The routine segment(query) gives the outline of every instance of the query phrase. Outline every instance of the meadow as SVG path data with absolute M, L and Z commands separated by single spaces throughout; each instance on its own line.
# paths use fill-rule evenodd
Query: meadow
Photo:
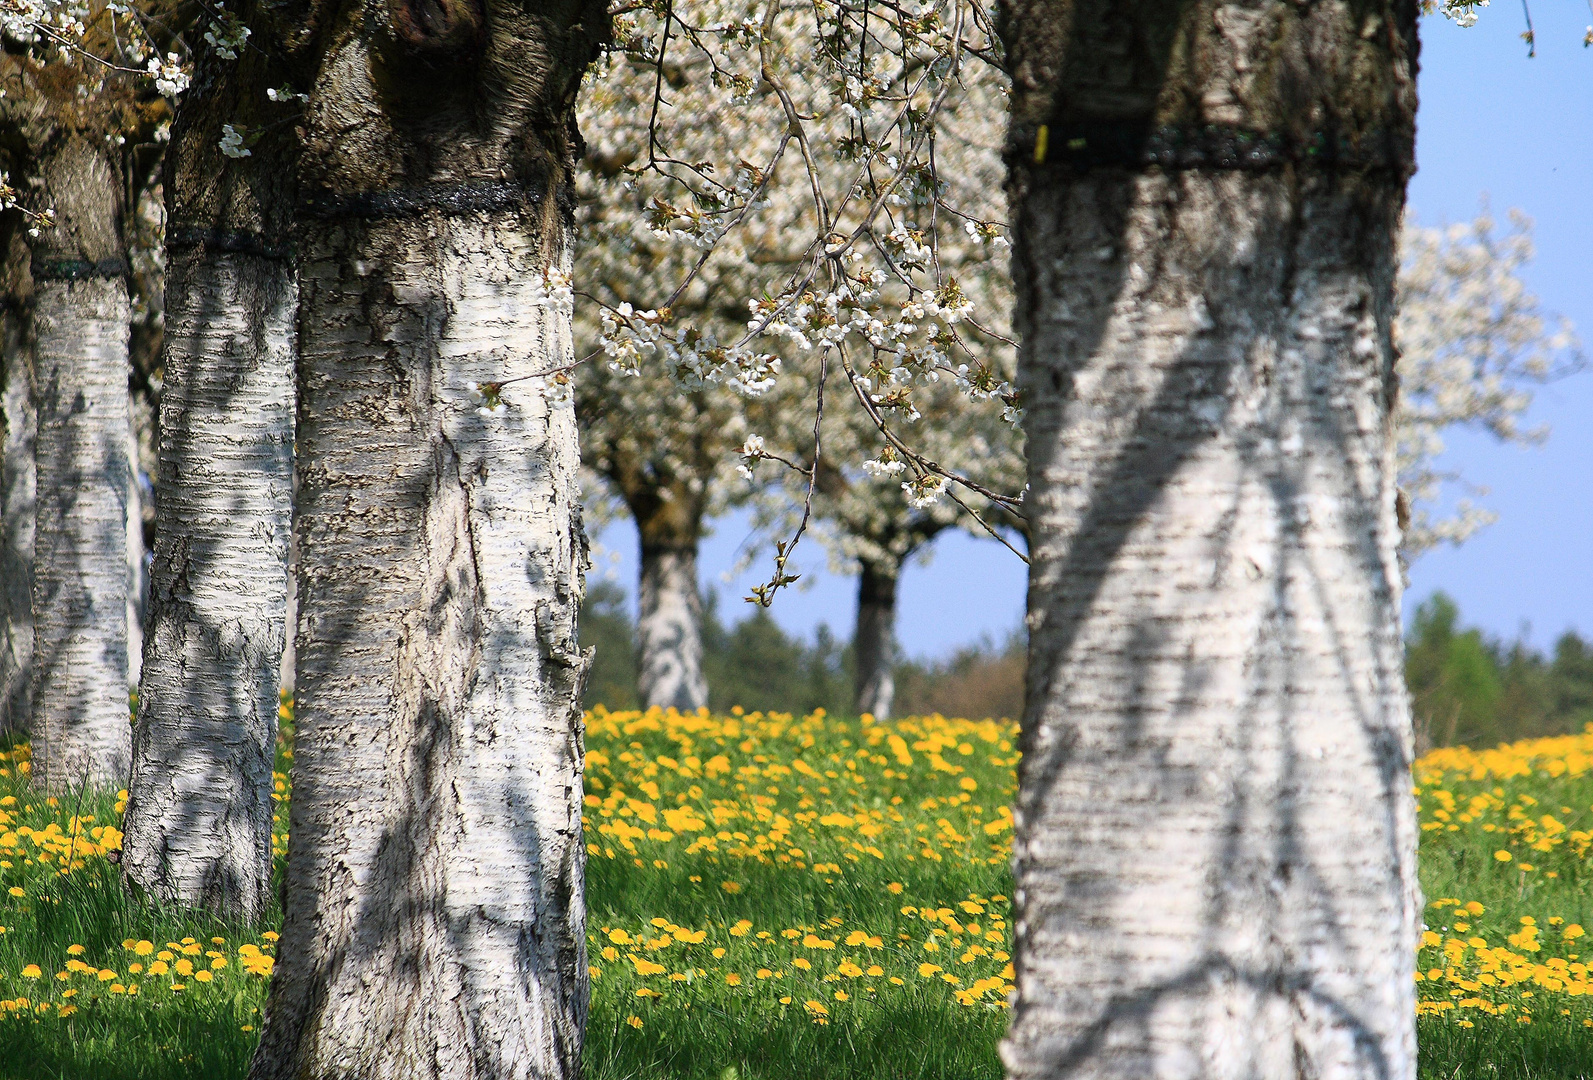
M 918 717 L 888 723 L 778 714 L 610 713 L 600 708 L 588 715 L 585 810 L 592 1000 L 585 1068 L 590 1080 L 651 1077 L 735 1079 L 796 1077 L 995 1078 L 1011 980 L 1009 873 L 1016 731 L 1010 722 Z M 30 786 L 27 744 L 5 748 L 0 772 L 0 1077 L 242 1077 L 253 1046 L 276 945 L 273 931 L 153 908 L 126 897 L 117 874 L 121 801 L 115 794 L 42 799 Z M 1582 887 L 1593 830 L 1593 734 L 1473 751 L 1453 748 L 1430 753 L 1416 768 L 1422 827 L 1420 869 L 1428 906 L 1418 966 L 1423 1077 L 1584 1077 L 1592 1074 L 1593 1009 L 1582 951 L 1593 914 Z M 279 758 L 277 850 L 284 851 L 290 748 Z

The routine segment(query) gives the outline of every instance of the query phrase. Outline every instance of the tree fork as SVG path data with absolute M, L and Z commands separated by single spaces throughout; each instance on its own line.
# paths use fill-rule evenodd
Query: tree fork
M 1260 4 L 1007 0 L 1003 27 L 1015 80 L 1008 148 L 1030 481 L 1030 656 L 1014 851 L 1016 1007 L 1002 1052 L 1011 1077 L 1414 1077 L 1413 961 L 1419 920 L 1409 714 L 1403 685 L 1392 443 L 1394 242 L 1414 153 L 1415 3 Z

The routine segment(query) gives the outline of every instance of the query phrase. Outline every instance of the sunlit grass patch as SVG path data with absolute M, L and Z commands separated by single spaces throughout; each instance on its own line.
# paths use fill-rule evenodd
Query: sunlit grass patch
M 1012 987 L 1010 857 L 1015 725 L 924 716 L 881 725 L 824 716 L 606 713 L 588 716 L 585 809 L 592 1000 L 585 1071 L 589 1078 L 909 1077 L 954 1080 L 1001 1076 L 996 1052 Z M 0 1077 L 242 1077 L 255 1044 L 276 935 L 134 902 L 119 883 L 120 801 L 115 793 L 49 800 L 28 786 L 29 751 L 23 743 L 0 756 Z M 1593 835 L 1593 735 L 1477 751 L 1442 750 L 1417 767 L 1426 930 L 1418 952 L 1422 1076 L 1587 1077 L 1593 1031 L 1585 947 L 1593 906 L 1583 893 Z M 289 752 L 278 763 L 278 854 L 285 850 Z

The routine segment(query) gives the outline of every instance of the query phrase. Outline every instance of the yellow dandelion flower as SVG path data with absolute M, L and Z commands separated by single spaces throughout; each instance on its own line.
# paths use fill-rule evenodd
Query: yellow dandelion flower
M 899 894 L 904 891 L 904 887 L 902 883 L 893 881 L 887 884 L 887 891 L 893 894 Z
M 75 956 L 82 955 L 86 950 L 84 946 L 80 944 L 70 944 L 66 950 L 68 955 Z
M 721 883 L 722 890 L 730 894 L 740 893 L 742 890 L 742 885 L 734 881 L 726 880 Z
M 742 979 L 738 973 L 732 972 L 725 975 L 725 981 L 727 985 L 734 987 L 742 985 Z
M 792 966 L 804 970 L 810 970 L 812 965 L 809 961 L 802 957 L 798 957 L 792 960 Z
M 665 973 L 667 969 L 663 966 L 634 954 L 629 956 L 639 976 L 651 976 Z
M 212 981 L 213 977 L 213 973 L 208 970 L 200 970 L 193 973 L 193 977 L 197 982 L 206 983 Z
M 759 980 L 771 978 L 774 974 L 770 969 L 764 968 L 759 968 L 755 974 Z
M 836 990 L 833 995 L 834 999 L 841 1002 L 849 1001 L 849 994 L 843 990 Z
M 25 890 L 20 887 L 14 886 L 9 889 L 10 895 L 14 897 L 21 897 L 25 895 Z
M 632 1015 L 627 1018 L 626 1024 L 636 1029 L 641 1029 L 644 1025 L 643 1021 L 638 1016 Z
M 884 971 L 882 967 L 878 965 L 872 965 L 864 972 L 871 977 L 877 977 L 883 975 Z
M 29 979 L 37 979 L 41 977 L 42 971 L 39 965 L 35 964 L 29 964 L 24 966 L 21 972 L 21 977 Z
M 927 962 L 919 964 L 918 971 L 920 976 L 927 979 L 943 969 L 938 966 Z
M 1513 855 L 1507 850 L 1501 849 L 1494 852 L 1494 858 L 1501 863 L 1507 863 L 1513 860 Z
M 102 982 L 110 982 L 116 979 L 117 973 L 110 969 L 102 969 L 97 972 L 97 979 Z
M 131 947 L 137 956 L 147 956 L 154 952 L 154 946 L 152 942 L 147 940 L 139 940 Z

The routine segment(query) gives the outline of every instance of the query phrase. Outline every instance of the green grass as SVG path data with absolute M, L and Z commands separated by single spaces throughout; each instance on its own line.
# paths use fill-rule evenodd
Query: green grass
M 658 718 L 599 713 L 590 724 L 587 807 L 589 940 L 594 976 L 585 1070 L 588 1080 L 772 1080 L 813 1076 L 961 1080 L 1001 1076 L 995 1048 L 1006 1024 L 1009 818 L 1013 761 L 1010 726 L 930 719 L 880 727 L 823 718 Z M 257 1037 L 266 979 L 242 969 L 240 945 L 271 951 L 265 925 L 248 928 L 153 907 L 131 898 L 89 830 L 118 822 L 113 795 L 49 804 L 30 789 L 8 752 L 0 789 L 0 901 L 0 1078 L 242 1078 Z M 1593 737 L 1485 756 L 1439 752 L 1418 773 L 1424 830 L 1420 866 L 1434 940 L 1421 949 L 1423 1017 L 1418 1021 L 1422 1078 L 1568 1078 L 1593 1076 L 1593 994 L 1582 996 L 1578 926 L 1593 926 L 1593 898 L 1584 895 L 1585 855 L 1593 842 L 1593 759 Z M 208 983 L 151 974 L 136 942 L 158 948 L 187 939 L 230 960 Z M 64 837 L 37 842 L 18 833 L 54 822 Z M 40 965 L 40 978 L 22 978 L 26 964 Z M 90 967 L 57 979 L 71 961 Z M 110 991 L 138 983 L 138 996 Z M 60 875 L 63 851 L 76 867 Z

